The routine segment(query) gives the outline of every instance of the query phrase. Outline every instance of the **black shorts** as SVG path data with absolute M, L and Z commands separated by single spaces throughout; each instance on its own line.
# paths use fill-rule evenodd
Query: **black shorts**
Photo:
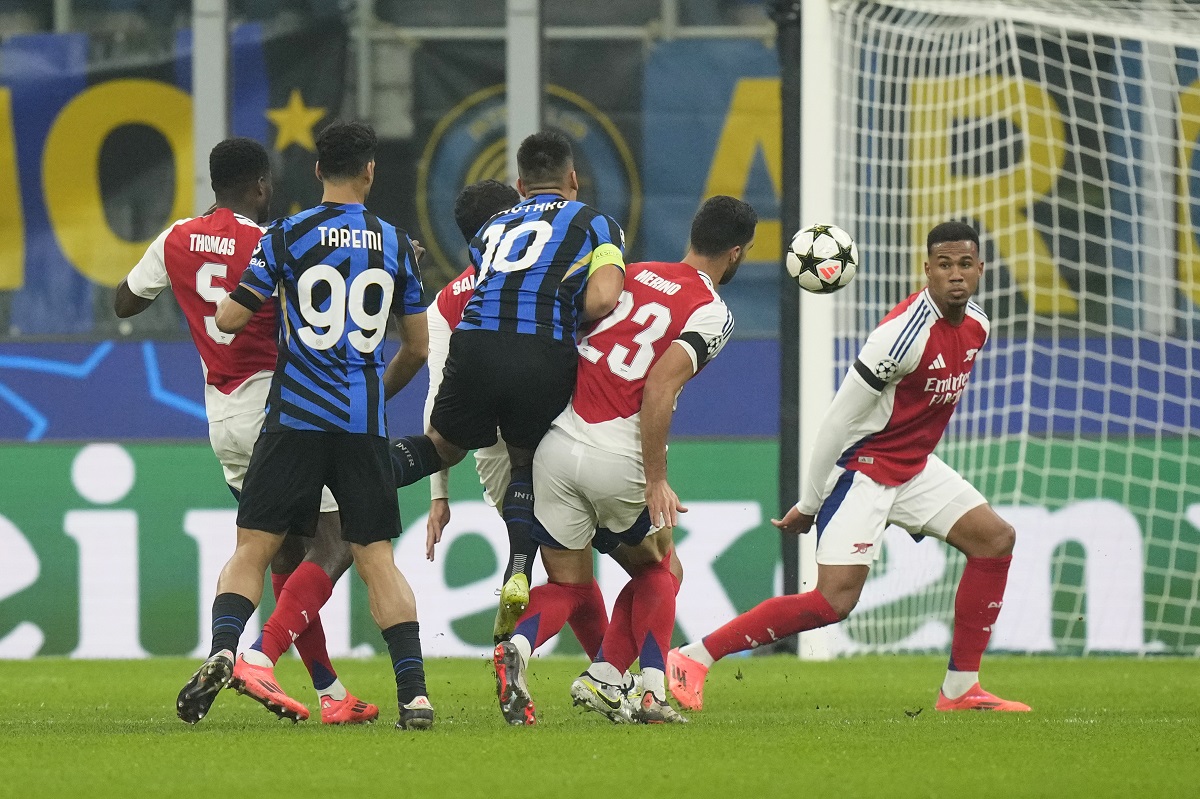
M 322 487 L 327 485 L 338 502 L 343 540 L 362 545 L 396 538 L 400 533 L 400 516 L 387 438 L 366 434 L 289 430 L 261 433 L 255 444 L 243 484 L 237 519 L 238 527 L 278 534 L 314 535 L 320 507 Z
M 546 336 L 483 330 L 463 330 L 452 333 L 445 368 L 430 419 L 431 426 L 448 441 L 463 449 L 477 449 L 495 444 L 497 427 L 507 443 L 521 449 L 534 450 L 555 419 L 568 406 L 574 389 L 578 357 L 574 343 L 559 341 Z

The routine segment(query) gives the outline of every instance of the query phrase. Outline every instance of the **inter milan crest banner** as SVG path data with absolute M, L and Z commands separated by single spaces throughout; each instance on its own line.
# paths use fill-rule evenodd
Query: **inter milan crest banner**
M 167 296 L 137 319 L 118 323 L 111 315 L 111 291 L 136 263 L 157 234 L 175 220 L 193 215 L 191 30 L 181 30 L 171 45 L 158 52 L 115 53 L 85 34 L 42 34 L 8 37 L 0 45 L 0 337 L 136 334 L 181 335 L 181 319 Z M 280 216 L 318 201 L 321 189 L 313 176 L 316 132 L 341 109 L 347 49 L 346 29 L 327 22 L 319 27 L 267 34 L 262 24 L 246 24 L 232 30 L 230 46 L 230 128 L 232 133 L 263 141 L 273 156 L 276 182 L 273 215 Z
M 503 43 L 426 43 L 418 53 L 415 65 L 415 111 L 419 152 L 415 201 L 416 230 L 430 254 L 422 269 L 430 285 L 439 286 L 465 268 L 465 246 L 452 214 L 455 195 L 466 184 L 490 178 L 506 181 L 507 152 L 504 59 Z M 579 199 L 618 220 L 626 233 L 627 259 L 638 257 L 643 198 L 639 169 L 642 113 L 643 56 L 641 42 L 551 42 L 546 45 L 544 124 L 565 134 L 571 140 L 580 187 Z

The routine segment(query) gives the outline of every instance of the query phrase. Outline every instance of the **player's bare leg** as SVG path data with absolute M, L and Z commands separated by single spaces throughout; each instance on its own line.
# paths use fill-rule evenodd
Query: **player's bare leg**
M 177 713 L 186 723 L 196 723 L 206 715 L 218 692 L 231 682 L 238 642 L 247 622 L 261 599 L 263 575 L 282 543 L 283 536 L 238 527 L 235 553 L 225 565 L 219 578 L 212 613 L 212 639 L 210 656 L 184 687 L 177 698 Z
M 714 662 L 731 653 L 753 649 L 796 633 L 826 626 L 846 618 L 856 605 L 870 568 L 864 565 L 836 565 L 818 564 L 818 583 L 814 590 L 805 593 L 771 598 L 729 622 L 698 642 L 671 651 L 668 655 L 669 686 L 672 694 L 684 707 L 694 710 L 702 709 L 704 684 L 708 670 Z
M 950 711 L 956 710 L 1029 711 L 1029 706 L 1019 702 L 1004 700 L 983 690 L 979 683 L 979 666 L 1001 608 L 1015 539 L 1015 530 L 987 504 L 969 510 L 953 524 L 946 541 L 966 555 L 967 560 L 955 598 L 954 629 L 947 672 L 936 704 L 937 710 Z
M 408 582 L 396 566 L 390 541 L 384 540 L 365 545 L 351 544 L 355 567 L 367 587 L 370 611 L 388 646 L 396 681 L 399 718 L 396 727 L 403 729 L 427 729 L 433 725 L 434 711 L 427 694 L 415 597 Z

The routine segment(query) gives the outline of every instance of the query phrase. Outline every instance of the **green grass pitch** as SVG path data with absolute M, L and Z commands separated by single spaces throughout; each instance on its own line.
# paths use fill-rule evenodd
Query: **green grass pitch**
M 385 659 L 338 662 L 343 681 L 358 694 L 381 705 L 381 722 L 367 727 L 324 728 L 313 720 L 297 725 L 278 721 L 254 702 L 226 690 L 200 725 L 188 728 L 174 715 L 174 697 L 197 663 L 177 658 L 130 662 L 75 662 L 55 659 L 0 663 L 0 796 L 453 797 L 712 796 L 716 797 L 993 796 L 1014 797 L 1195 796 L 1200 784 L 1200 663 L 1194 660 L 991 658 L 985 662 L 986 687 L 1032 704 L 1031 715 L 939 714 L 931 709 L 945 659 L 928 657 L 875 656 L 818 664 L 775 656 L 728 659 L 710 673 L 705 711 L 691 714 L 689 725 L 666 727 L 616 726 L 572 707 L 566 689 L 584 661 L 564 658 L 535 659 L 529 679 L 541 720 L 536 728 L 507 728 L 497 711 L 490 661 L 437 659 L 426 664 L 438 718 L 432 732 L 395 731 L 394 685 Z M 283 685 L 312 707 L 315 696 L 300 665 L 289 658 L 277 670 Z

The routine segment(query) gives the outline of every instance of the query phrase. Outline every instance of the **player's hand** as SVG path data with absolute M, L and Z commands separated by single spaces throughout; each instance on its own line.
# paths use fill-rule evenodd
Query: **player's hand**
M 782 520 L 771 519 L 771 523 L 782 532 L 792 534 L 804 534 L 809 532 L 815 520 L 814 515 L 801 513 L 793 506 L 784 516 Z
M 680 503 L 679 498 L 667 482 L 663 480 L 647 484 L 645 492 L 646 504 L 651 523 L 654 527 L 659 529 L 676 527 L 678 523 L 678 513 L 687 513 L 687 508 Z
M 426 250 L 417 239 L 412 239 L 411 242 L 416 262 L 419 263 Z
M 427 521 L 426 557 L 431 563 L 435 558 L 435 547 L 441 540 L 444 529 L 449 522 L 451 514 L 448 499 L 432 499 Z

